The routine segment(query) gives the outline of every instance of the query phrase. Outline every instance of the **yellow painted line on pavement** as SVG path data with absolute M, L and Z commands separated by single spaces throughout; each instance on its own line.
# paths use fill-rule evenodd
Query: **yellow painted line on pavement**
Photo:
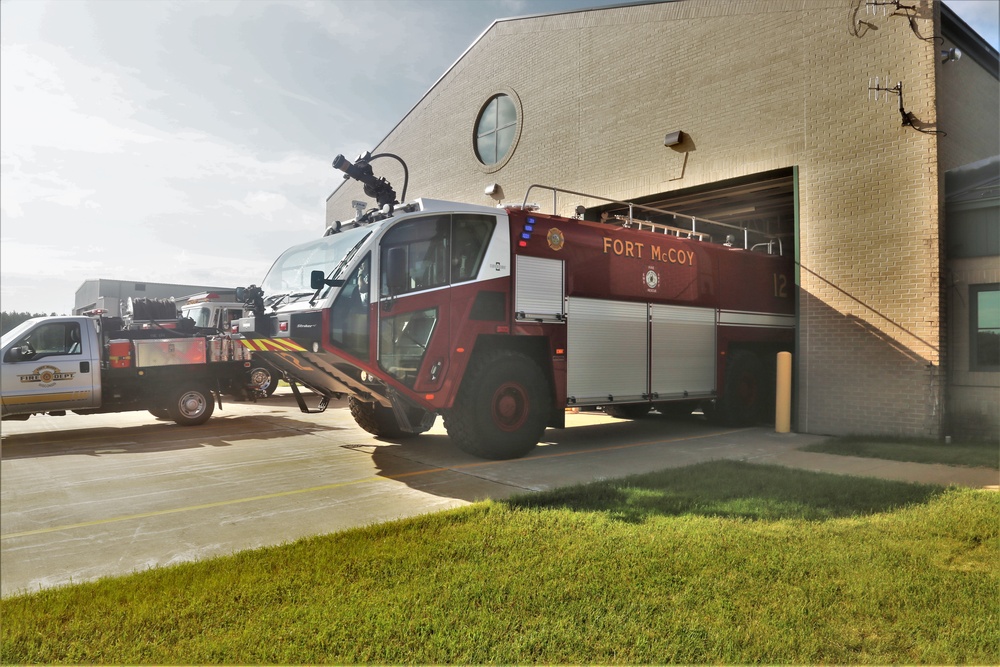
M 517 459 L 468 463 L 447 467 L 437 467 L 392 475 L 376 476 L 318 486 L 208 503 L 147 512 L 71 524 L 43 528 L 0 535 L 1 540 L 65 531 L 81 528 L 214 508 L 285 497 L 334 489 L 360 484 L 402 479 L 443 472 L 450 472 L 503 464 L 514 464 L 552 458 L 556 458 L 611 451 L 661 444 L 668 444 L 738 433 L 749 429 L 732 430 L 665 440 L 654 440 L 581 450 L 538 455 Z

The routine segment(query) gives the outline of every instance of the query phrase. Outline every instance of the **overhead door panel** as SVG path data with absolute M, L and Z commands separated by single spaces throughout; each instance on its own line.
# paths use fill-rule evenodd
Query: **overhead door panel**
M 651 391 L 660 398 L 678 398 L 686 396 L 709 395 L 715 388 L 715 360 L 716 354 L 715 309 L 659 305 L 653 304 L 651 308 Z
M 647 392 L 648 309 L 646 304 L 577 298 L 569 298 L 567 305 L 568 326 L 567 363 L 567 396 L 576 399 L 577 403 L 607 403 L 612 395 L 615 401 L 641 400 Z

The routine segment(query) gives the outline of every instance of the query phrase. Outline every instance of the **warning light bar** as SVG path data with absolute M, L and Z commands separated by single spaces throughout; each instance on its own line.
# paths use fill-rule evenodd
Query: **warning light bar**
M 536 221 L 536 217 L 529 216 L 527 218 L 521 234 L 520 235 L 520 239 L 518 243 L 519 247 L 527 247 L 527 241 L 531 238 Z

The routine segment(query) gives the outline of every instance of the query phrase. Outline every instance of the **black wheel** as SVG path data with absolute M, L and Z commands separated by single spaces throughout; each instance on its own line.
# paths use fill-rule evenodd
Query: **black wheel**
M 645 404 L 602 405 L 603 411 L 608 415 L 615 418 L 635 420 L 643 418 L 647 416 L 651 409 L 651 404 Z
M 359 426 L 366 431 L 378 437 L 389 439 L 403 439 L 417 436 L 430 428 L 433 424 L 433 420 L 423 420 L 427 413 L 420 410 L 420 414 L 410 414 L 411 422 L 423 424 L 416 433 L 407 431 L 400 427 L 393 410 L 374 402 L 363 402 L 351 396 L 348 401 L 351 414 Z
M 755 354 L 745 351 L 738 351 L 733 353 L 728 362 L 723 393 L 717 401 L 710 417 L 714 420 L 729 426 L 753 425 L 762 418 L 765 408 L 768 404 L 768 384 L 765 377 L 763 365 Z
M 210 418 L 214 411 L 215 404 L 213 395 L 208 389 L 201 385 L 189 385 L 173 393 L 167 408 L 170 416 L 177 424 L 185 426 L 193 426 L 203 424 Z
M 537 363 L 521 353 L 503 350 L 478 356 L 471 362 L 454 407 L 445 414 L 445 426 L 452 441 L 461 450 L 478 457 L 496 460 L 516 458 L 523 456 L 536 446 L 546 428 L 552 404 L 552 398 L 547 379 Z
M 278 384 L 278 378 L 274 372 L 269 367 L 261 365 L 256 365 L 251 370 L 249 376 L 250 386 L 263 390 L 267 397 L 272 396 L 276 389 Z
M 148 412 L 158 420 L 167 421 L 172 419 L 169 410 L 165 409 L 149 409 Z

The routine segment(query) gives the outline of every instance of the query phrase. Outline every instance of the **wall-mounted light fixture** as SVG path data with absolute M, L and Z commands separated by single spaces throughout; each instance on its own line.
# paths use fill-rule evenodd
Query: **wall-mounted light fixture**
M 674 131 L 665 135 L 664 142 L 664 146 L 669 147 L 675 146 L 679 144 L 683 141 L 683 131 Z
M 948 62 L 953 62 L 957 61 L 962 57 L 962 53 L 960 49 L 956 48 L 949 48 L 951 49 L 942 50 L 940 54 L 941 56 L 941 63 L 944 64 Z

